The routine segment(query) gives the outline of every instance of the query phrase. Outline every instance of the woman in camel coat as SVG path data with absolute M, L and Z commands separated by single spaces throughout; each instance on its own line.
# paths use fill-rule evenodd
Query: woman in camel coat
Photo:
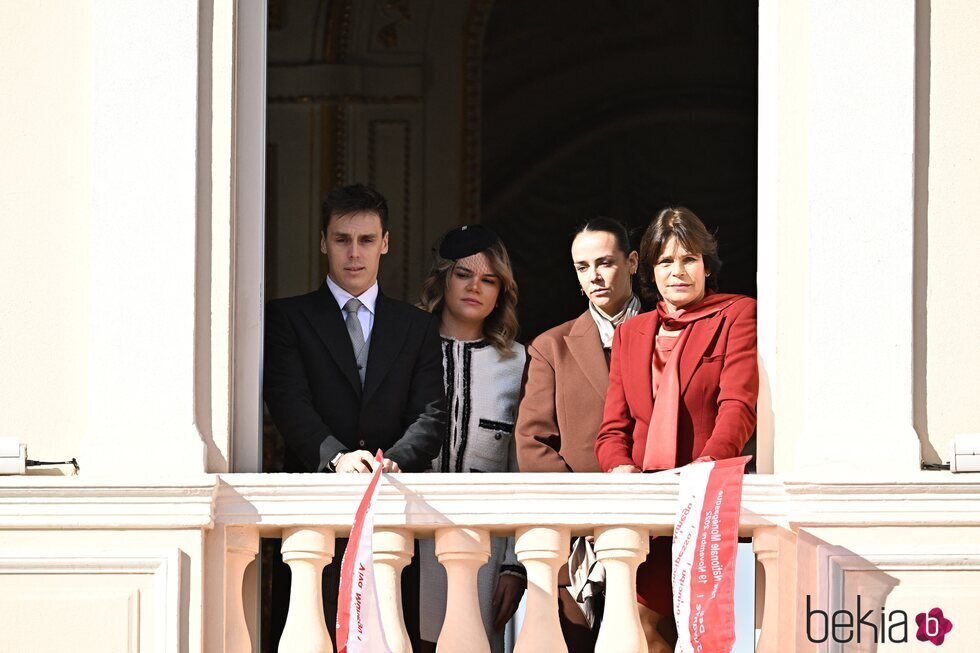
M 572 261 L 584 296 L 588 298 L 588 307 L 583 314 L 538 336 L 528 345 L 528 365 L 515 433 L 519 467 L 521 472 L 596 472 L 600 469 L 594 453 L 595 439 L 601 423 L 609 372 L 608 363 L 613 334 L 619 325 L 638 313 L 640 304 L 632 289 L 632 276 L 637 270 L 638 254 L 630 248 L 628 234 L 622 224 L 607 218 L 597 218 L 580 227 L 572 243 Z M 595 617 L 590 621 L 582 608 L 567 588 L 570 584 L 567 567 L 563 566 L 559 578 L 559 615 L 569 653 L 591 652 L 594 648 L 599 619 Z

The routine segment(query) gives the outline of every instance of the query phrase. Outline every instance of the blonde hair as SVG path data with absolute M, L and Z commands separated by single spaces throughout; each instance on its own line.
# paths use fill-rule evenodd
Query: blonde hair
M 511 349 L 518 332 L 518 323 L 516 309 L 518 298 L 518 290 L 508 253 L 502 241 L 498 241 L 482 252 L 486 256 L 491 266 L 501 283 L 497 304 L 483 322 L 483 336 L 498 352 L 502 358 L 512 357 L 514 353 Z M 455 260 L 442 258 L 438 253 L 438 244 L 434 250 L 432 266 L 428 275 L 422 284 L 418 306 L 424 310 L 440 316 L 445 305 L 445 294 L 449 276 L 456 263 Z

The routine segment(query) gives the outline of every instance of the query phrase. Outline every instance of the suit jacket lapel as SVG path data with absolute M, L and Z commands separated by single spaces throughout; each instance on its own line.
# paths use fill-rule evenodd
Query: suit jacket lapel
M 309 307 L 307 318 L 341 371 L 345 377 L 360 396 L 362 390 L 349 333 L 343 320 L 336 300 L 325 283 L 320 288 Z
M 682 396 L 701 362 L 705 352 L 720 327 L 722 323 L 722 313 L 699 320 L 690 326 L 692 331 L 684 348 L 682 357 L 679 363 L 679 378 Z
M 407 330 L 400 325 L 393 310 L 392 300 L 379 292 L 377 300 L 374 321 L 369 342 L 368 359 L 362 404 L 366 403 L 380 386 L 405 342 L 407 335 Z
M 563 338 L 571 354 L 601 399 L 605 397 L 608 385 L 609 370 L 601 343 L 597 327 L 590 313 L 586 310 L 574 323 L 568 335 Z

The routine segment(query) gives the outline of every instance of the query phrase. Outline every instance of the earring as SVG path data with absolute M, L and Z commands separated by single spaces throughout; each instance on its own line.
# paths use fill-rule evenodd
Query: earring
M 580 288 L 580 294 L 583 296 L 585 296 L 586 293 L 585 293 L 584 289 Z

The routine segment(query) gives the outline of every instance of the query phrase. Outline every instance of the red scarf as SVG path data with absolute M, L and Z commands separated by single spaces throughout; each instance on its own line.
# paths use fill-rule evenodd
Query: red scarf
M 709 292 L 702 300 L 693 306 L 668 314 L 665 302 L 661 301 L 656 306 L 660 325 L 671 331 L 682 329 L 664 370 L 657 390 L 648 430 L 642 465 L 642 471 L 673 469 L 677 464 L 678 420 L 680 401 L 679 363 L 691 330 L 688 326 L 702 319 L 715 315 L 743 297 L 742 295 Z

